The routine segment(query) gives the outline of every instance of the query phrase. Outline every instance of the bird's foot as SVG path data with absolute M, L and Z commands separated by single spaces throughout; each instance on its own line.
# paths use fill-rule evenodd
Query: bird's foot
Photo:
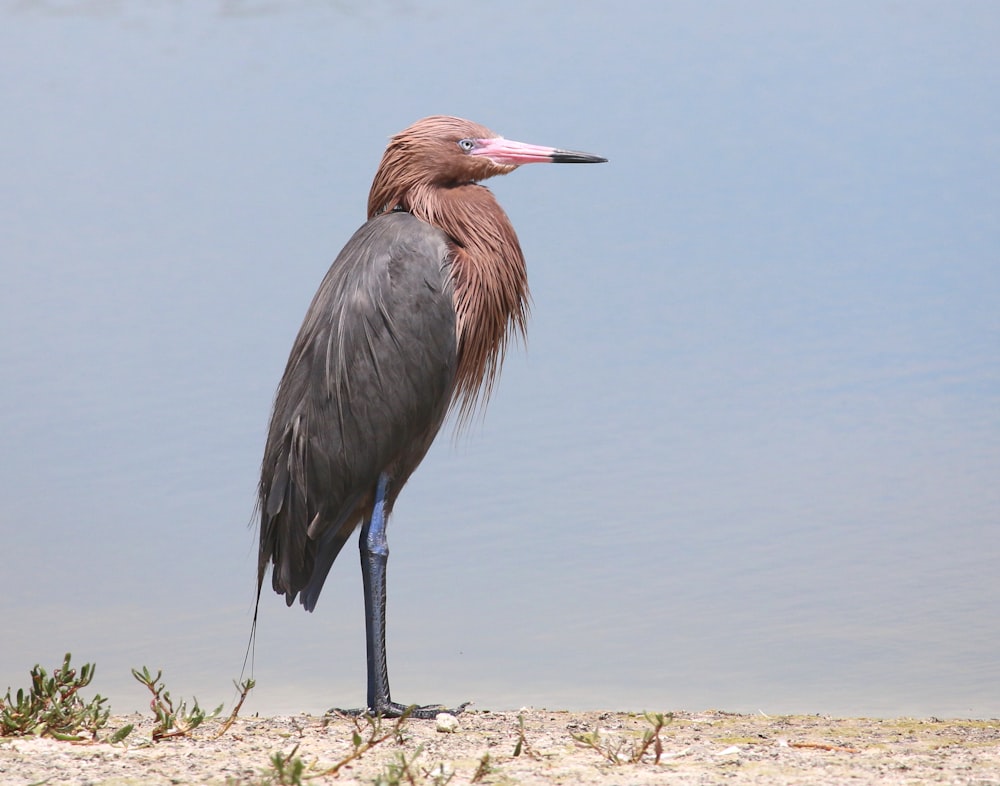
M 454 708 L 448 708 L 442 705 L 405 705 L 390 701 L 372 708 L 358 709 L 347 709 L 333 708 L 327 711 L 331 714 L 337 714 L 354 717 L 359 717 L 367 714 L 374 717 L 397 718 L 434 719 L 438 714 L 443 713 L 457 715 L 463 712 L 471 702 L 465 702 Z

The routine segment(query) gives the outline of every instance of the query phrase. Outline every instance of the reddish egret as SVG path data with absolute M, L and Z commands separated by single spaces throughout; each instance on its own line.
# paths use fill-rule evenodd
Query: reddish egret
M 396 717 L 407 708 L 390 700 L 385 644 L 387 521 L 398 493 L 423 458 L 451 406 L 465 416 L 490 393 L 500 367 L 509 335 L 525 329 L 528 291 L 525 263 L 513 226 L 491 192 L 478 182 L 530 163 L 593 163 L 607 160 L 594 155 L 509 141 L 477 124 L 455 117 L 435 116 L 420 120 L 390 140 L 374 179 L 368 202 L 368 220 L 353 236 L 329 269 L 305 316 L 277 390 L 265 448 L 259 490 L 261 520 L 258 572 L 258 603 L 267 565 L 273 563 L 272 586 L 291 605 L 297 596 L 306 610 L 313 611 L 330 568 L 342 547 L 359 523 L 366 620 L 368 712 Z M 433 717 L 442 707 L 430 704 L 413 711 L 415 717 Z

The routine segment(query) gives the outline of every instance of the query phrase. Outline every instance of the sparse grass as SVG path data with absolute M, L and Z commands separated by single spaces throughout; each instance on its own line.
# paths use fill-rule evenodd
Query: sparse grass
M 97 741 L 99 730 L 106 727 L 111 714 L 106 699 L 98 695 L 86 703 L 80 693 L 93 681 L 94 665 L 85 663 L 79 671 L 71 666 L 69 653 L 65 654 L 62 665 L 50 675 L 37 664 L 31 672 L 31 687 L 12 695 L 11 688 L 0 702 L 0 736 L 27 735 L 47 735 L 57 739 L 78 742 Z M 346 767 L 388 740 L 404 745 L 404 724 L 409 718 L 409 712 L 392 722 L 366 714 L 352 718 L 351 750 L 332 766 L 321 767 L 316 760 L 309 761 L 298 755 L 299 744 L 286 753 L 276 752 L 257 776 L 229 779 L 226 783 L 248 786 L 301 786 L 308 781 L 338 777 Z M 615 765 L 652 761 L 658 763 L 663 753 L 662 728 L 673 720 L 673 714 L 645 713 L 648 729 L 610 732 L 596 728 L 589 732 L 569 734 L 578 745 L 596 751 L 605 761 Z M 132 670 L 132 676 L 151 693 L 150 707 L 156 723 L 143 745 L 191 735 L 193 731 L 219 716 L 222 704 L 208 713 L 196 700 L 174 702 L 158 670 L 154 675 L 146 666 Z M 454 762 L 444 761 L 425 767 L 419 761 L 425 750 L 423 744 L 414 748 L 397 750 L 372 781 L 377 786 L 446 786 L 456 777 Z M 217 740 L 233 726 L 248 695 L 255 685 L 251 678 L 234 685 L 240 694 L 230 714 L 209 734 L 200 739 Z M 528 739 L 524 713 L 518 713 L 512 757 L 542 758 Z M 488 751 L 481 755 L 473 771 L 464 774 L 473 785 L 498 776 L 497 762 Z M 131 723 L 101 738 L 104 742 L 121 743 L 134 729 Z
M 20 688 L 14 696 L 10 688 L 0 703 L 0 736 L 48 735 L 56 739 L 75 742 L 96 741 L 98 731 L 107 725 L 110 715 L 107 699 L 98 695 L 86 703 L 79 693 L 92 681 L 95 671 L 94 664 L 85 663 L 78 671 L 71 666 L 71 653 L 66 653 L 61 667 L 53 671 L 51 676 L 38 664 L 31 671 L 31 685 L 27 692 Z M 151 735 L 153 743 L 167 738 L 187 735 L 205 721 L 217 717 L 223 708 L 221 704 L 212 712 L 204 711 L 195 699 L 190 711 L 183 700 L 176 709 L 158 671 L 154 677 L 145 666 L 140 670 L 132 669 L 133 676 L 150 690 L 152 697 L 150 704 L 157 721 Z M 232 712 L 215 735 L 219 738 L 233 725 L 247 696 L 255 684 L 251 678 L 235 685 L 240 694 Z M 134 729 L 134 724 L 125 724 L 104 739 L 113 744 L 122 742 Z
M 261 771 L 260 776 L 252 780 L 245 780 L 231 777 L 227 777 L 226 782 L 227 786 L 303 786 L 303 779 L 307 766 L 303 760 L 295 755 L 300 747 L 296 745 L 288 754 L 274 753 L 270 758 L 268 767 Z
M 85 663 L 78 672 L 70 666 L 71 654 L 66 652 L 61 667 L 53 671 L 51 676 L 38 664 L 31 671 L 31 685 L 27 692 L 20 688 L 14 697 L 8 687 L 6 695 L 0 702 L 0 736 L 48 735 L 56 739 L 71 741 L 96 740 L 98 730 L 106 727 L 111 711 L 105 705 L 108 700 L 98 695 L 86 703 L 80 695 L 80 691 L 91 683 L 95 670 L 94 664 Z M 128 725 L 118 729 L 109 740 L 118 743 L 131 732 L 132 726 Z
M 271 771 L 265 771 L 265 775 L 270 775 L 269 783 L 279 784 L 281 786 L 302 786 L 302 779 L 305 768 L 305 763 L 301 758 L 294 756 L 300 746 L 296 745 L 286 756 L 279 753 L 273 754 L 271 758 Z
M 355 727 L 352 734 L 353 751 L 331 767 L 325 769 L 311 777 L 334 776 L 347 764 L 359 758 L 376 746 L 388 740 L 392 739 L 401 744 L 404 740 L 403 735 L 403 724 L 409 717 L 412 708 L 408 708 L 392 725 L 388 730 L 383 729 L 383 718 L 379 716 L 372 716 L 367 713 L 353 719 Z
M 519 757 L 522 753 L 536 759 L 537 755 L 528 742 L 526 736 L 524 724 L 524 718 L 523 713 L 518 713 L 518 738 L 513 753 L 513 757 Z
M 165 739 L 187 735 L 205 721 L 215 718 L 221 712 L 223 705 L 208 713 L 200 707 L 196 698 L 189 712 L 186 702 L 182 700 L 176 708 L 162 680 L 162 670 L 153 676 L 144 665 L 141 672 L 132 668 L 132 673 L 135 679 L 147 687 L 152 695 L 150 707 L 154 714 L 157 722 L 151 733 L 153 743 Z M 247 693 L 253 686 L 253 680 L 247 680 L 242 687 Z
M 660 735 L 662 728 L 673 720 L 673 714 L 647 712 L 643 716 L 650 725 L 648 729 L 644 730 L 640 739 L 629 740 L 622 737 L 604 737 L 597 728 L 590 732 L 577 733 L 571 732 L 573 739 L 581 746 L 592 749 L 612 764 L 616 765 L 640 763 L 652 747 L 654 758 L 654 763 L 658 764 L 663 752 L 663 747 Z
M 495 771 L 489 752 L 483 754 L 475 772 L 470 779 L 470 783 L 476 783 L 480 781 L 485 777 Z
M 420 744 L 408 758 L 406 751 L 397 752 L 394 760 L 387 764 L 382 772 L 377 775 L 373 782 L 374 786 L 400 786 L 405 783 L 414 786 L 419 783 L 423 783 L 423 778 L 419 782 L 420 775 L 414 768 L 415 761 L 421 754 L 424 746 Z
M 233 684 L 240 694 L 230 714 L 221 725 L 219 731 L 214 735 L 212 739 L 217 739 L 225 734 L 235 721 L 241 708 L 249 693 L 255 686 L 255 680 L 249 678 L 238 684 L 234 679 Z
M 454 777 L 456 773 L 453 767 L 443 761 L 428 770 L 423 770 L 424 777 L 434 786 L 446 786 Z
M 388 728 L 384 728 L 382 717 L 365 714 L 353 718 L 354 726 L 352 733 L 352 751 L 331 767 L 319 768 L 315 761 L 308 763 L 296 754 L 299 748 L 298 744 L 287 754 L 279 753 L 272 754 L 267 767 L 262 770 L 259 777 L 251 781 L 227 778 L 227 784 L 243 786 L 301 786 L 308 780 L 336 777 L 345 766 L 359 759 L 373 748 L 389 740 L 403 743 L 403 725 L 409 714 L 405 713 Z M 411 783 L 416 781 L 399 779 L 419 777 L 411 767 L 422 749 L 418 749 L 408 760 L 401 755 L 399 761 L 390 766 L 378 777 L 393 778 L 397 780 L 377 780 L 376 783 Z

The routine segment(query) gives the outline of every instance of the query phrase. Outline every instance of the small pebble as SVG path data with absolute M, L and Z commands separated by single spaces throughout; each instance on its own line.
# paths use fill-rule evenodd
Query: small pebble
M 449 733 L 453 733 L 457 731 L 459 727 L 457 718 L 453 715 L 446 713 L 440 713 L 436 715 L 436 728 L 438 732 Z

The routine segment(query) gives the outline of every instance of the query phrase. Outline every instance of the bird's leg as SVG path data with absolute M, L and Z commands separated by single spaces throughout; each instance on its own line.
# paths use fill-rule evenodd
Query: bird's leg
M 386 569 L 389 552 L 387 543 L 385 505 L 388 489 L 389 479 L 387 473 L 381 473 L 378 479 L 375 500 L 371 515 L 365 520 L 360 536 L 360 547 L 364 594 L 366 627 L 367 667 L 367 697 L 368 709 L 374 713 L 382 712 L 391 705 L 385 642 L 386 578 Z
M 369 713 L 386 717 L 400 717 L 409 707 L 391 701 L 389 688 L 385 638 L 386 616 L 386 567 L 389 553 L 386 532 L 387 518 L 386 503 L 390 479 L 386 473 L 381 473 L 378 480 L 372 515 L 365 520 L 360 537 L 360 545 L 366 617 L 367 673 L 367 700 Z M 421 718 L 433 718 L 440 712 L 460 712 L 465 708 L 465 703 L 453 711 L 436 704 L 411 708 L 408 717 Z

